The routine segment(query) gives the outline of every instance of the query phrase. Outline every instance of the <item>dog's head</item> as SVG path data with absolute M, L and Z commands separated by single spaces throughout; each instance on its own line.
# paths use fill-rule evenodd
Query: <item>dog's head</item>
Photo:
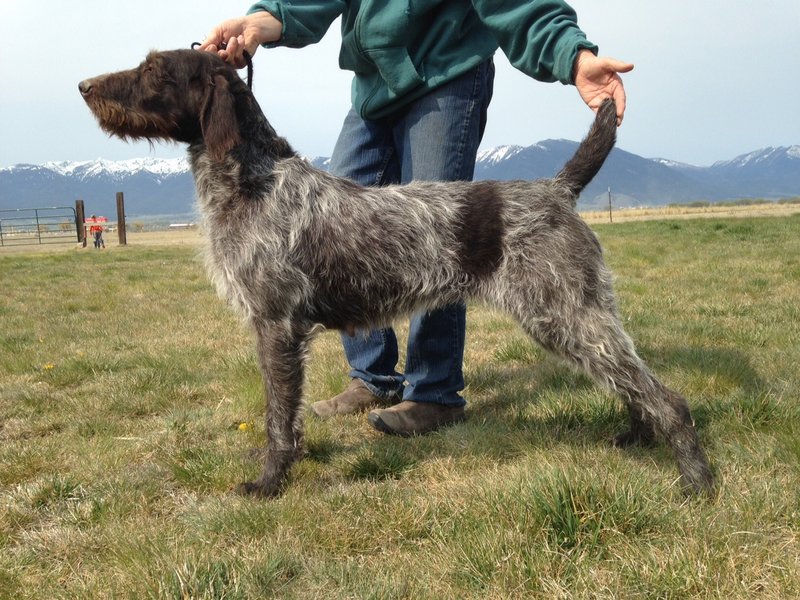
M 79 83 L 80 93 L 104 130 L 123 139 L 169 140 L 190 143 L 204 142 L 210 154 L 220 159 L 241 140 L 236 114 L 235 92 L 247 90 L 235 70 L 214 54 L 195 50 L 176 50 L 164 52 L 151 52 L 138 67 L 85 80 Z

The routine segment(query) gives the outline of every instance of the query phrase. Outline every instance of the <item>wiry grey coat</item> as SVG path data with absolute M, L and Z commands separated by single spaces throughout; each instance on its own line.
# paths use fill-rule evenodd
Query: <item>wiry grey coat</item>
M 291 464 L 302 455 L 302 390 L 307 347 L 317 325 L 349 331 L 386 324 L 399 316 L 464 300 L 480 299 L 515 316 L 525 330 L 545 348 L 570 362 L 619 395 L 630 409 L 631 430 L 615 438 L 619 445 L 650 442 L 656 433 L 672 447 L 685 484 L 695 491 L 711 491 L 714 481 L 684 398 L 659 382 L 638 357 L 619 321 L 611 281 L 598 240 L 573 209 L 578 195 L 599 169 L 615 143 L 616 111 L 610 100 L 601 107 L 589 135 L 556 179 L 538 181 L 435 183 L 417 182 L 402 186 L 364 187 L 313 168 L 278 137 L 237 74 L 214 55 L 195 51 L 152 52 L 138 68 L 81 82 L 81 92 L 104 129 L 122 137 L 187 141 L 207 240 L 206 264 L 217 289 L 243 316 L 256 333 L 258 355 L 266 386 L 268 450 L 260 479 L 240 485 L 240 491 L 268 497 L 280 493 Z

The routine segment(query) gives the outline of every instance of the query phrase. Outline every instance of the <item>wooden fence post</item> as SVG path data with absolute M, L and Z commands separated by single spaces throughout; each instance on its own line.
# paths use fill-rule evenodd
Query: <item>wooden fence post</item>
M 84 201 L 80 199 L 75 201 L 75 217 L 78 243 L 82 244 L 83 247 L 86 247 L 85 227 L 85 214 Z
M 116 196 L 117 216 L 117 222 L 119 241 L 119 246 L 127 246 L 126 228 L 124 204 L 124 196 L 122 192 L 117 192 Z

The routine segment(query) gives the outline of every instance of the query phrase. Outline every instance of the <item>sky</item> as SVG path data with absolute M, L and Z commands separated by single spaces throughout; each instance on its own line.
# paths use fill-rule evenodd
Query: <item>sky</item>
M 619 148 L 649 158 L 664 158 L 704 167 L 763 147 L 800 145 L 800 2 L 796 0 L 671 0 L 572 0 L 581 27 L 604 55 L 635 63 L 635 70 L 623 77 L 629 104 L 618 138 Z M 171 158 L 184 155 L 184 147 L 168 144 L 127 143 L 101 133 L 76 89 L 81 79 L 136 66 L 151 49 L 163 50 L 186 47 L 204 37 L 219 21 L 244 13 L 250 4 L 204 0 L 133 1 L 89 0 L 44 3 L 27 0 L 0 0 L 0 38 L 5 42 L 0 57 L 0 168 L 20 163 L 40 164 L 51 161 L 121 160 L 144 157 Z M 336 21 L 320 44 L 301 49 L 259 50 L 255 57 L 255 93 L 273 127 L 306 157 L 329 156 L 350 103 L 350 75 L 338 69 L 339 30 Z M 549 138 L 582 139 L 593 117 L 572 86 L 537 82 L 513 68 L 498 51 L 495 89 L 482 149 L 508 144 L 529 145 Z

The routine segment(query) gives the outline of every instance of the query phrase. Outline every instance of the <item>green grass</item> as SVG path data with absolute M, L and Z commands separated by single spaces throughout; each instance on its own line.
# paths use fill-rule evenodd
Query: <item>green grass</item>
M 308 457 L 293 468 L 285 496 L 267 503 L 236 497 L 231 488 L 260 471 L 247 450 L 264 444 L 262 388 L 249 335 L 211 290 L 194 249 L 167 246 L 0 255 L 0 598 L 375 598 L 800 598 L 800 216 L 781 219 L 656 221 L 596 227 L 615 275 L 621 312 L 642 356 L 667 384 L 686 394 L 721 487 L 716 500 L 685 499 L 678 490 L 676 466 L 665 447 L 619 451 L 608 443 L 626 424 L 626 413 L 616 400 L 530 343 L 510 319 L 480 306 L 471 306 L 465 363 L 469 420 L 463 424 L 411 440 L 385 437 L 370 429 L 363 415 L 307 422 Z M 314 342 L 306 394 L 314 401 L 343 390 L 348 380 L 337 334 L 328 332 Z

